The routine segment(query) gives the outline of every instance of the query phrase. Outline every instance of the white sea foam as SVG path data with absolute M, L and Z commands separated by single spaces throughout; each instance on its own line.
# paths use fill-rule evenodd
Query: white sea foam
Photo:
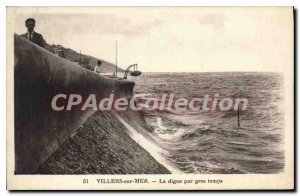
M 172 165 L 171 164 L 163 155 L 163 154 L 167 154 L 168 152 L 160 147 L 154 142 L 150 140 L 150 138 L 145 137 L 143 134 L 138 131 L 133 127 L 127 123 L 124 119 L 121 118 L 120 115 L 116 114 L 116 116 L 121 123 L 126 127 L 129 132 L 129 136 L 138 144 L 148 152 L 149 152 L 152 157 L 158 162 L 164 166 L 172 173 L 182 173 L 181 171 Z M 142 127 L 141 130 L 142 131 L 143 131 Z
M 157 126 L 154 130 L 154 131 L 158 136 L 161 139 L 165 141 L 173 141 L 177 139 L 186 132 L 184 129 L 176 129 L 171 132 L 168 132 L 168 128 L 164 126 L 161 118 L 159 116 L 157 119 Z

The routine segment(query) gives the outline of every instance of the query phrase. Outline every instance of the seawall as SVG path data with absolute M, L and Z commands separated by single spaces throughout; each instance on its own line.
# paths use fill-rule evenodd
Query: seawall
M 15 54 L 14 63 L 14 86 L 15 138 L 15 174 L 27 174 L 36 173 L 51 155 L 57 151 L 63 144 L 69 140 L 71 135 L 79 131 L 80 133 L 80 128 L 89 118 L 93 119 L 94 111 L 82 111 L 78 110 L 68 111 L 53 111 L 51 108 L 51 100 L 53 96 L 60 93 L 67 94 L 78 94 L 83 95 L 96 94 L 96 96 L 107 97 L 113 92 L 116 96 L 122 96 L 131 97 L 133 91 L 134 83 L 126 80 L 118 80 L 105 77 L 99 75 L 57 56 L 17 35 L 14 36 L 14 50 Z M 114 121 L 113 116 L 106 118 L 104 114 L 100 114 L 101 124 L 96 124 L 90 131 L 102 128 L 109 137 L 110 132 L 107 131 Z M 91 140 L 83 139 L 81 142 L 92 146 Z M 108 151 L 104 151 L 102 156 L 111 156 L 105 153 L 113 153 Z M 134 146 L 134 141 L 129 136 L 127 143 L 131 141 Z M 126 129 L 120 128 L 119 134 Z M 149 158 L 146 152 L 144 156 Z M 130 153 L 123 150 L 125 154 Z M 89 159 L 85 159 L 87 164 Z M 105 115 L 113 115 L 109 113 Z
M 156 161 L 149 152 L 139 146 L 136 142 L 131 139 L 130 134 L 124 125 L 115 117 L 120 115 L 127 121 L 139 118 L 137 114 L 131 111 L 122 112 L 122 114 L 114 112 L 109 112 L 97 112 L 90 117 L 88 119 L 78 130 L 61 145 L 59 149 L 52 154 L 40 167 L 36 172 L 36 174 L 165 174 L 170 173 L 167 169 Z

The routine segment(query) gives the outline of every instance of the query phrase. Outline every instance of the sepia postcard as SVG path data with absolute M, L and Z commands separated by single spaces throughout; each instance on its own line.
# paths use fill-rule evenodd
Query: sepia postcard
M 294 190 L 294 53 L 294 7 L 289 7 L 13 7 L 7 6 L 7 190 Z

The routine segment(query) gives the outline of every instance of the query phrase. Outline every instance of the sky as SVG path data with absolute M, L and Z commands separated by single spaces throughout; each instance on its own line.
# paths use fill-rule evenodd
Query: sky
M 36 27 L 35 31 L 42 34 L 47 43 L 60 44 L 67 48 L 71 48 L 79 52 L 115 63 L 115 42 L 118 41 L 118 66 L 125 68 L 130 64 L 137 63 L 141 71 L 148 72 L 187 72 L 242 71 L 283 71 L 284 67 L 293 63 L 293 21 L 292 8 L 284 7 L 279 8 L 273 7 L 247 7 L 230 7 L 226 8 L 214 7 L 120 7 L 89 7 L 81 8 L 47 7 L 41 8 L 19 7 L 14 9 L 14 14 L 8 18 L 14 23 L 15 34 L 26 33 L 25 20 L 30 17 L 36 18 Z

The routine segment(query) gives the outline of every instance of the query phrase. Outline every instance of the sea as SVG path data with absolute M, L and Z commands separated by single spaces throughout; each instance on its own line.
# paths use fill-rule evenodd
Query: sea
M 222 111 L 218 110 L 212 111 L 202 111 L 196 112 L 188 110 L 184 111 L 168 110 L 156 110 L 152 111 L 144 110 L 141 112 L 146 122 L 153 129 L 148 133 L 154 140 L 156 146 L 164 150 L 163 156 L 167 161 L 181 173 L 212 174 L 239 174 L 280 173 L 284 172 L 285 160 L 284 138 L 283 77 L 280 73 L 256 72 L 210 72 L 206 73 L 144 73 L 139 77 L 131 78 L 136 84 L 134 88 L 134 94 L 147 94 L 151 97 L 159 98 L 164 94 L 173 94 L 179 97 L 202 97 L 206 95 L 213 95 L 217 94 L 221 97 L 242 98 L 248 98 L 247 108 L 239 113 L 235 110 Z

